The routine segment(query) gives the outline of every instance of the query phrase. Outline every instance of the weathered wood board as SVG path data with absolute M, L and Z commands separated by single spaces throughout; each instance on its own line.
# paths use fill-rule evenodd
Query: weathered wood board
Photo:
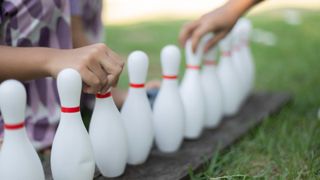
M 188 170 L 191 166 L 194 170 L 198 168 L 205 162 L 217 151 L 225 148 L 229 146 L 246 133 L 250 129 L 256 126 L 267 117 L 275 113 L 291 100 L 291 96 L 286 93 L 272 92 L 274 93 L 261 93 L 254 93 L 246 102 L 242 107 L 242 108 L 236 116 L 223 119 L 220 125 L 216 129 L 210 130 L 205 130 L 199 139 L 191 141 L 185 140 L 181 148 L 178 152 L 171 154 L 164 154 L 155 149 L 154 148 L 147 162 L 142 165 L 136 166 L 128 166 L 123 176 L 115 179 L 124 180 L 167 180 L 165 179 L 171 180 L 180 179 L 188 177 Z M 52 179 L 49 164 L 47 160 L 45 160 L 44 165 L 46 173 L 46 179 Z M 108 179 L 100 175 L 97 171 L 96 174 L 95 179 L 100 180 Z

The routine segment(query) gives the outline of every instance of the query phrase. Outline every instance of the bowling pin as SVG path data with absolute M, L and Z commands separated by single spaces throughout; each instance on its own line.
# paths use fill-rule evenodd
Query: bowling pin
M 208 34 L 202 38 L 197 49 L 195 53 L 192 52 L 192 44 L 191 39 L 187 40 L 185 49 L 186 57 L 187 69 L 186 67 L 185 73 L 180 86 L 180 93 L 184 107 L 185 113 L 186 114 L 185 121 L 185 130 L 184 134 L 185 138 L 190 139 L 197 139 L 201 135 L 204 125 L 206 112 L 205 105 L 205 99 L 201 83 L 200 72 L 200 66 L 204 48 L 205 44 L 212 36 L 212 34 Z
M 253 58 L 249 44 L 250 33 L 252 29 L 252 26 L 251 21 L 245 18 L 241 18 L 239 21 L 239 22 L 241 26 L 242 39 L 241 40 L 242 42 L 241 51 L 243 55 L 243 60 L 246 67 L 246 71 L 248 72 L 247 91 L 247 96 L 249 96 L 252 90 L 254 85 L 255 75 L 255 66 Z
M 160 151 L 168 153 L 174 152 L 178 150 L 182 142 L 184 135 L 184 125 L 185 113 L 183 107 L 182 101 L 179 93 L 177 77 L 179 70 L 181 56 L 180 51 L 175 45 L 168 45 L 163 48 L 161 52 L 161 61 L 163 77 L 161 87 L 157 96 L 155 102 L 153 110 L 154 115 L 154 119 L 155 141 L 157 146 Z
M 92 147 L 89 136 L 84 126 L 80 112 L 80 98 L 82 87 L 82 82 L 80 74 L 76 70 L 68 68 L 59 73 L 57 79 L 57 86 L 61 104 L 61 116 L 58 128 L 56 132 L 52 146 L 51 157 L 51 166 L 53 179 L 58 180 L 72 179 L 83 180 L 89 180 L 93 179 L 95 167 L 94 157 Z
M 232 116 L 236 114 L 240 106 L 241 98 L 241 94 L 238 76 L 231 61 L 231 38 L 230 34 L 225 37 L 225 38 L 221 40 L 219 44 L 221 52 L 220 61 L 218 71 L 218 76 L 220 80 L 222 92 L 223 105 L 223 109 L 224 115 L 228 116 Z
M 241 103 L 240 101 L 241 105 L 242 103 L 246 97 L 246 93 L 247 87 L 246 83 L 248 79 L 242 54 L 240 51 L 241 42 L 240 39 L 241 35 L 239 32 L 239 23 L 237 23 L 234 27 L 230 33 L 231 39 L 231 59 L 232 63 L 237 75 L 238 75 L 239 83 L 240 88 L 239 89 L 240 99 Z
M 213 128 L 217 126 L 222 118 L 223 114 L 223 103 L 221 86 L 220 81 L 218 78 L 217 71 L 217 62 L 216 58 L 217 58 L 216 48 L 214 47 L 204 54 L 204 59 L 203 66 L 201 74 L 201 81 L 205 98 L 205 106 L 206 110 L 205 127 L 208 128 Z
M 91 120 L 89 129 L 89 133 L 91 140 L 94 152 L 95 160 L 98 167 L 103 176 L 108 177 L 115 177 L 120 176 L 124 172 L 126 164 L 128 150 L 127 145 L 127 138 L 120 114 L 114 102 L 110 91 L 104 94 L 97 94 L 94 108 Z
M 19 82 L 15 80 L 7 80 L 0 85 L 0 107 L 4 121 L 4 139 L 3 144 L 1 150 L 0 159 L 0 180 L 21 180 L 25 179 L 40 180 L 44 180 L 45 178 L 44 172 L 39 157 L 27 136 L 25 127 L 25 123 L 26 95 L 26 91 L 23 85 Z
M 128 73 L 129 77 L 130 85 L 127 98 L 124 103 L 121 112 L 121 114 L 127 134 L 128 144 L 128 158 L 127 160 L 128 164 L 135 165 L 141 164 L 146 161 L 151 149 L 153 143 L 154 135 L 153 125 L 152 118 L 152 113 L 150 105 L 147 97 L 146 90 L 144 86 L 146 79 L 148 67 L 148 57 L 144 52 L 140 51 L 134 51 L 129 55 L 127 65 L 128 63 Z

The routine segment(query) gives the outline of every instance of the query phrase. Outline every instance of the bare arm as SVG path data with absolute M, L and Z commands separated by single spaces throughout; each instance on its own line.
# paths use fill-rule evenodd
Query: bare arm
M 120 74 L 123 68 L 124 64 L 120 57 L 116 54 L 104 44 L 95 44 L 75 49 L 64 50 L 49 48 L 20 48 L 16 47 L 0 46 L 0 81 L 12 78 L 24 81 L 49 76 L 56 77 L 61 70 L 65 68 L 73 68 L 79 71 L 85 84 L 84 89 L 85 92 L 90 93 L 104 92 L 112 86 L 115 86 L 118 80 Z
M 21 80 L 23 81 L 49 76 L 48 63 L 52 53 L 54 50 L 47 48 L 20 48 L 4 46 L 0 46 L 0 55 L 1 53 L 0 62 L 0 81 L 11 78 Z
M 205 14 L 200 18 L 185 25 L 181 30 L 180 34 L 179 39 L 181 46 L 184 46 L 185 42 L 190 38 L 192 39 L 192 44 L 193 50 L 194 52 L 197 47 L 201 37 L 207 33 L 212 32 L 216 35 L 206 44 L 205 50 L 209 49 L 213 46 L 220 40 L 227 35 L 234 25 L 239 18 L 246 12 L 255 5 L 263 0 L 229 0 L 226 4 L 217 9 Z

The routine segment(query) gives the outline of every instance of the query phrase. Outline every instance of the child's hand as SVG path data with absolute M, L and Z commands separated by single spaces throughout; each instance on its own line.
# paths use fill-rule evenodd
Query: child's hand
M 57 77 L 58 73 L 62 70 L 66 68 L 73 68 L 79 71 L 83 80 L 85 84 L 83 88 L 84 92 L 94 94 L 99 92 L 103 93 L 107 91 L 111 86 L 115 86 L 117 84 L 119 77 L 124 65 L 124 61 L 120 57 L 104 44 L 101 43 L 70 50 L 57 50 L 54 54 L 50 60 L 48 64 L 48 71 L 52 77 Z
M 179 40 L 182 47 L 186 43 L 187 39 L 191 38 L 192 40 L 192 48 L 195 53 L 196 47 L 197 47 L 201 37 L 206 34 L 212 31 L 215 35 L 207 44 L 205 47 L 205 51 L 206 51 L 215 44 L 227 34 L 232 28 L 236 22 L 238 18 L 237 13 L 233 13 L 231 7 L 230 9 L 228 5 L 226 5 L 219 8 L 204 15 L 200 18 L 187 24 L 182 28 L 179 36 Z
M 195 53 L 196 47 L 197 47 L 201 37 L 206 34 L 210 32 L 214 33 L 214 37 L 207 43 L 205 47 L 205 51 L 206 51 L 216 44 L 220 40 L 227 35 L 234 25 L 238 19 L 243 14 L 252 7 L 256 4 L 260 3 L 263 0 L 229 0 L 226 4 L 221 7 L 210 12 L 204 15 L 200 18 L 184 26 L 181 30 L 180 34 L 179 39 L 181 46 L 184 46 L 188 38 L 192 38 L 192 48 Z

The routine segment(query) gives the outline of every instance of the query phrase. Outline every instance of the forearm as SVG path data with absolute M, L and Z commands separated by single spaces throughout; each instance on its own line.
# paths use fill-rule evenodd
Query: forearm
M 6 79 L 11 79 L 11 78 L 20 80 L 24 81 L 25 80 L 29 80 L 49 76 L 48 65 L 49 59 L 52 55 L 54 49 L 44 48 L 24 48 L 4 46 L 0 46 L 0 82 Z
M 226 4 L 226 6 L 231 7 L 229 8 L 232 12 L 231 13 L 235 14 L 235 16 L 239 17 L 241 16 L 251 8 L 255 5 L 263 1 L 264 0 L 229 0 Z

